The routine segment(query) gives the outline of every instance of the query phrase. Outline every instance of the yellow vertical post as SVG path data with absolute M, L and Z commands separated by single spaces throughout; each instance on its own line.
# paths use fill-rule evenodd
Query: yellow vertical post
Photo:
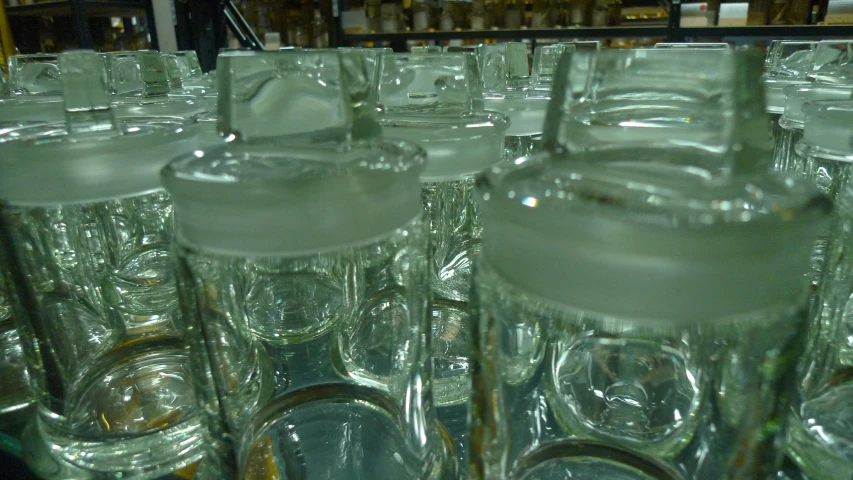
M 7 68 L 9 57 L 15 54 L 15 48 L 9 22 L 2 2 L 0 2 L 0 48 L 0 54 L 2 54 L 2 65 L 4 69 Z

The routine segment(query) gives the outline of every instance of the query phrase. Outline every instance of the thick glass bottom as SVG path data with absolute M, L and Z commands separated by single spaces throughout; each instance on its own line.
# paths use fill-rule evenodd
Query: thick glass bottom
M 0 384 L 2 388 L 0 392 L 0 414 L 10 413 L 24 408 L 32 403 L 33 397 L 30 387 L 30 380 L 20 339 L 12 321 L 2 321 L 0 325 Z
M 808 478 L 832 480 L 853 478 L 853 409 L 850 404 L 850 400 L 853 396 L 853 384 L 848 383 L 830 388 L 821 395 L 802 404 L 797 415 L 795 411 L 790 418 L 787 438 L 788 454 Z
M 127 478 L 155 478 L 192 464 L 201 458 L 204 433 L 196 403 L 188 358 L 180 342 L 168 340 L 149 340 L 112 351 L 87 370 L 81 378 L 70 386 L 67 396 L 65 418 L 42 408 L 36 422 L 37 436 L 43 440 L 53 455 L 77 468 Z
M 511 478 L 523 480 L 590 479 L 626 480 L 673 480 L 682 478 L 680 474 L 669 467 L 650 458 L 646 458 L 605 444 L 572 440 L 564 440 L 543 444 L 533 449 L 520 458 Z
M 504 144 L 504 161 L 513 161 L 518 158 L 538 153 L 542 151 L 541 144 L 542 135 L 533 135 L 529 136 L 506 136 Z
M 403 430 L 419 427 L 408 425 L 393 401 L 374 389 L 351 385 L 338 384 L 307 387 L 285 395 L 269 403 L 255 416 L 242 439 L 240 478 L 254 480 L 273 478 L 370 480 L 377 479 L 413 479 L 436 480 L 456 477 L 457 468 L 454 448 L 444 428 L 437 422 L 425 427 L 418 437 L 433 447 L 425 449 L 410 444 L 411 433 Z
M 434 371 L 433 384 L 433 395 L 435 404 L 440 407 L 462 404 L 470 398 L 470 389 L 468 375 L 470 364 L 471 329 L 467 303 L 439 299 L 435 299 L 433 304 L 432 345 Z
M 774 149 L 774 163 L 773 168 L 777 171 L 797 175 L 804 175 L 805 161 L 796 153 L 795 148 L 796 144 L 802 139 L 803 131 L 778 127 L 780 130 L 775 138 Z

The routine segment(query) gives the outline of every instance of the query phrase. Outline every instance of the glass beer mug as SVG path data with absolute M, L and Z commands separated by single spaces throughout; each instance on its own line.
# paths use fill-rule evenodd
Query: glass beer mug
M 724 479 L 767 478 L 774 475 L 782 454 L 778 447 L 796 360 L 801 352 L 807 290 L 804 278 L 814 232 L 826 219 L 831 203 L 811 185 L 776 176 L 769 171 L 769 126 L 762 104 L 736 90 L 758 85 L 760 62 L 730 51 L 722 55 L 706 55 L 702 75 L 715 69 L 726 73 L 707 77 L 703 86 L 721 94 L 704 127 L 725 126 L 724 117 L 739 127 L 719 132 L 715 150 L 701 144 L 650 144 L 575 151 L 559 149 L 568 106 L 558 102 L 549 112 L 544 141 L 558 149 L 493 168 L 479 177 L 474 191 L 483 220 L 483 249 L 475 270 L 473 297 L 479 326 L 473 364 L 474 406 L 472 410 L 470 476 L 479 479 L 617 478 L 622 479 Z M 621 103 L 625 116 L 648 114 L 649 96 Z M 673 69 L 697 66 L 699 52 L 697 57 L 670 57 Z M 567 62 L 562 62 L 555 89 L 566 90 Z M 599 65 L 596 75 L 605 79 L 609 73 Z M 762 144 L 744 144 L 754 138 L 765 138 Z
M 422 198 L 428 221 L 430 282 L 433 298 L 432 346 L 434 369 L 433 389 L 439 417 L 450 432 L 464 462 L 467 428 L 467 402 L 470 397 L 469 378 L 471 330 L 468 309 L 472 262 L 478 253 L 481 227 L 477 210 L 471 197 L 474 175 L 502 161 L 505 135 L 510 122 L 503 114 L 481 110 L 483 101 L 475 57 L 471 54 L 448 52 L 385 56 L 379 98 L 384 112 L 380 117 L 383 137 L 403 139 L 418 144 L 427 151 L 427 163 L 420 175 Z
M 201 399 L 213 437 L 208 446 L 216 478 L 263 479 L 267 478 L 346 479 L 408 478 L 443 479 L 455 476 L 455 452 L 432 407 L 432 366 L 429 359 L 428 273 L 426 259 L 426 226 L 421 210 L 419 174 L 423 168 L 424 152 L 412 144 L 379 140 L 369 79 L 360 56 L 351 52 L 228 52 L 218 58 L 220 128 L 231 140 L 223 147 L 196 151 L 167 165 L 161 177 L 175 204 L 179 287 Z
M 159 188 L 157 171 L 170 156 L 196 149 L 194 137 L 179 124 L 150 124 L 115 120 L 105 85 L 103 61 L 95 52 L 62 53 L 59 58 L 67 123 L 51 123 L 18 129 L 0 144 L 0 212 L 10 281 L 18 307 L 13 310 L 28 359 L 38 409 L 33 426 L 45 449 L 60 461 L 99 475 L 153 478 L 198 461 L 205 432 L 200 422 L 182 338 L 170 249 L 172 227 L 170 198 Z
M 802 174 L 803 166 L 795 151 L 795 146 L 802 139 L 805 113 L 803 111 L 804 105 L 811 102 L 821 101 L 844 100 L 853 98 L 853 84 L 846 85 L 840 84 L 801 84 L 788 86 L 784 89 L 785 97 L 785 105 L 784 112 L 778 121 L 778 126 L 782 132 L 775 138 L 774 151 L 774 168 L 779 171 L 795 174 Z
M 548 103 L 550 86 L 542 82 L 548 74 L 548 69 L 554 65 L 553 60 L 563 54 L 567 47 L 560 44 L 539 49 L 539 55 L 534 57 L 536 87 L 531 88 L 531 75 L 528 61 L 527 44 L 523 42 L 504 43 L 480 45 L 477 49 L 478 64 L 482 78 L 485 109 L 505 114 L 511 121 L 505 137 L 505 159 L 509 161 L 541 150 L 541 137 L 546 107 Z
M 807 167 L 803 174 L 829 195 L 837 199 L 832 225 L 822 232 L 821 238 L 813 252 L 813 273 L 821 275 L 810 316 L 808 347 L 800 365 L 799 392 L 792 408 L 787 444 L 788 455 L 808 478 L 850 478 L 853 474 L 853 436 L 849 427 L 853 406 L 850 401 L 853 390 L 850 374 L 853 363 L 853 325 L 849 316 L 852 289 L 850 252 L 853 191 L 850 176 L 853 159 L 853 123 L 853 102 L 827 102 L 805 105 L 805 130 L 796 150 Z

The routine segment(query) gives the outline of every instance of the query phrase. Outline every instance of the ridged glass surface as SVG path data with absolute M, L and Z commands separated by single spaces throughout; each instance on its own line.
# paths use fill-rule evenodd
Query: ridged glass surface
M 778 132 L 774 131 L 774 169 L 778 171 L 798 175 L 802 174 L 804 166 L 803 161 L 795 151 L 796 144 L 802 139 L 803 133 L 802 129 L 790 129 L 777 126 Z
M 793 407 L 788 435 L 788 454 L 809 478 L 849 478 L 853 473 L 853 409 L 850 402 L 853 386 L 850 375 L 853 370 L 853 265 L 851 261 L 853 239 L 853 198 L 850 164 L 821 158 L 817 155 L 807 155 L 806 160 L 806 175 L 820 187 L 835 197 L 837 202 L 835 223 L 823 232 L 813 251 L 811 276 L 820 279 L 812 285 L 817 289 L 811 306 L 808 347 L 800 366 L 799 402 Z
M 231 257 L 180 247 L 180 264 L 185 313 L 200 322 L 190 331 L 196 359 L 213 373 L 202 398 L 217 400 L 207 407 L 223 412 L 224 422 L 218 430 L 235 432 L 217 439 L 237 452 L 236 464 L 223 467 L 235 478 L 343 478 L 354 479 L 399 478 L 442 479 L 454 474 L 455 453 L 434 416 L 428 390 L 432 381 L 425 334 L 429 327 L 424 222 L 420 218 L 369 244 L 319 254 L 293 257 Z
M 194 462 L 201 456 L 202 430 L 198 417 L 192 378 L 181 338 L 173 264 L 171 259 L 172 209 L 169 197 L 162 190 L 150 194 L 99 203 L 49 207 L 7 207 L 2 213 L 11 237 L 17 267 L 26 278 L 23 301 L 31 301 L 37 314 L 25 330 L 38 345 L 43 373 L 37 380 L 47 392 L 40 404 L 42 436 L 54 454 L 75 465 L 113 474 L 132 471 L 148 479 Z
M 739 316 L 700 328 L 678 328 L 668 324 L 607 316 L 558 306 L 512 286 L 486 263 L 480 263 L 476 280 L 481 326 L 477 358 L 484 359 L 474 378 L 475 396 L 480 408 L 473 410 L 479 457 L 473 464 L 476 478 L 562 478 L 581 471 L 608 472 L 616 478 L 667 478 L 718 479 L 767 478 L 775 469 L 774 445 L 779 439 L 773 433 L 784 415 L 784 386 L 793 381 L 793 366 L 802 351 L 798 336 L 804 317 L 795 305 Z M 567 439 L 592 441 L 601 450 L 595 455 L 588 445 Z M 632 466 L 655 470 L 654 476 L 633 471 Z M 756 452 L 749 457 L 740 456 L 745 451 Z M 745 432 L 766 432 L 762 437 Z M 559 453 L 547 451 L 560 445 Z
M 30 379 L 26 366 L 26 361 L 18 333 L 14 322 L 11 302 L 4 283 L 2 275 L 0 275 L 0 383 L 3 387 L 0 393 L 0 414 L 17 410 L 31 403 L 33 399 L 29 383 Z
M 504 161 L 512 161 L 518 158 L 542 152 L 541 135 L 534 136 L 509 136 L 505 137 L 504 148 L 505 154 Z

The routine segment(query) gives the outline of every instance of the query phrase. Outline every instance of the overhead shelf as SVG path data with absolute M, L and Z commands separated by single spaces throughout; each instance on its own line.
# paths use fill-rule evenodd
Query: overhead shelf
M 784 38 L 807 37 L 849 36 L 853 35 L 853 25 L 769 25 L 765 26 L 745 26 L 689 27 L 677 28 L 679 34 L 686 37 L 765 37 Z
M 86 15 L 90 17 L 129 17 L 146 15 L 146 5 L 144 1 L 124 0 L 82 0 Z M 4 7 L 8 16 L 73 16 L 72 0 L 58 0 L 54 1 Z
M 589 38 L 680 37 L 765 37 L 770 38 L 848 36 L 853 35 L 853 25 L 809 26 L 782 26 L 692 27 L 671 28 L 660 25 L 647 26 L 597 27 L 578 27 L 543 29 L 497 30 L 479 30 L 388 33 L 364 34 L 344 34 L 345 43 L 370 42 L 399 42 L 409 40 L 429 40 L 480 39 L 485 38 L 494 39 Z
M 662 37 L 667 35 L 668 27 L 655 25 L 655 26 L 617 27 L 579 27 L 544 29 L 494 30 L 478 30 L 419 32 L 362 34 L 344 34 L 345 41 L 349 43 L 356 42 L 395 42 L 409 40 L 439 40 L 462 39 L 480 39 L 484 38 L 499 39 L 574 38 L 572 37 L 595 38 L 636 37 Z

